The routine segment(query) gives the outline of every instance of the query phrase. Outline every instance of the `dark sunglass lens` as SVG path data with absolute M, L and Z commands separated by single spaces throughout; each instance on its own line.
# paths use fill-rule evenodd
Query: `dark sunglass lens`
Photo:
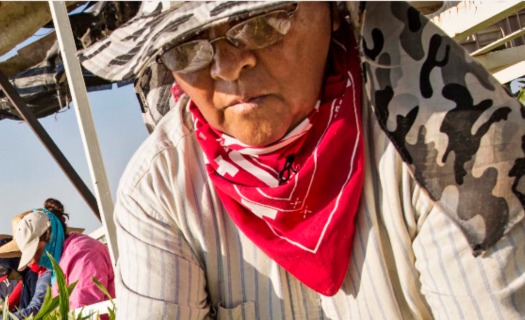
M 231 28 L 226 35 L 233 44 L 250 49 L 259 49 L 269 46 L 282 39 L 289 31 L 291 24 L 290 14 L 285 11 L 277 11 L 265 15 L 249 19 Z
M 207 66 L 213 60 L 213 50 L 210 43 L 205 40 L 197 40 L 182 44 L 166 51 L 160 58 L 161 61 L 169 70 L 181 73 L 197 71 Z

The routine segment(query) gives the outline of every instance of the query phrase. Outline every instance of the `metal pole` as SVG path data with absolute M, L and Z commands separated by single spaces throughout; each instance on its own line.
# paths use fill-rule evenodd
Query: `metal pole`
M 92 193 L 74 169 L 35 116 L 27 106 L 25 102 L 11 84 L 6 76 L 0 71 L 0 86 L 7 97 L 11 102 L 20 115 L 30 127 L 52 156 L 63 171 L 79 192 L 88 205 L 100 221 L 100 215 L 98 211 L 97 202 Z
M 106 238 L 112 261 L 114 265 L 118 256 L 118 252 L 116 241 L 115 225 L 113 219 L 113 211 L 114 207 L 108 181 L 106 174 L 90 107 L 87 92 L 80 65 L 76 56 L 76 48 L 70 22 L 64 1 L 56 1 L 48 0 L 49 4 L 66 73 L 73 101 L 76 111 L 77 119 L 92 179 L 94 182 L 95 194 L 97 198 L 103 226 L 105 228 Z

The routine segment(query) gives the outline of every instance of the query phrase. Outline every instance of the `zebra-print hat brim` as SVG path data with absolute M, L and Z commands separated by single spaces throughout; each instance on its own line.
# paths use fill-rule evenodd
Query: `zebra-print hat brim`
M 210 2 L 143 2 L 136 16 L 114 31 L 106 38 L 79 52 L 79 59 L 83 66 L 97 76 L 113 81 L 131 80 L 135 78 L 145 69 L 155 62 L 156 54 L 161 48 L 172 43 L 180 41 L 216 24 L 224 22 L 233 16 L 244 15 L 248 16 L 260 13 L 283 4 L 283 2 L 251 2 L 224 1 Z

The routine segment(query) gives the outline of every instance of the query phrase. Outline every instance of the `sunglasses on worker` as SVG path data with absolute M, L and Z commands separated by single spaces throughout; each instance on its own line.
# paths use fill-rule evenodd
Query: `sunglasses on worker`
M 213 44 L 220 40 L 226 40 L 237 48 L 250 50 L 261 49 L 270 46 L 284 38 L 290 29 L 293 16 L 297 10 L 298 4 L 293 4 L 242 21 L 230 27 L 224 36 L 213 39 L 197 39 L 180 44 L 176 44 L 160 51 L 157 57 L 157 62 L 164 64 L 170 71 L 182 74 L 194 72 L 204 69 L 211 63 L 215 55 Z

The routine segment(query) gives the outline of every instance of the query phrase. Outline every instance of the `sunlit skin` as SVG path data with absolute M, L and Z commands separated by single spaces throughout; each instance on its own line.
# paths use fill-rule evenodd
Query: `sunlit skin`
M 33 258 L 29 263 L 28 265 L 38 264 L 38 263 L 44 252 L 47 242 L 42 240 L 40 240 L 34 257 Z
M 313 109 L 319 97 L 323 79 L 331 32 L 329 4 L 303 1 L 294 16 L 289 33 L 280 41 L 266 48 L 255 50 L 245 50 L 237 48 L 225 40 L 215 42 L 215 57 L 213 62 L 205 69 L 189 74 L 173 74 L 179 86 L 195 103 L 209 124 L 216 129 L 238 139 L 245 144 L 253 146 L 265 146 L 277 141 L 304 119 Z M 224 35 L 231 25 L 220 25 L 210 30 L 208 38 L 213 39 Z

